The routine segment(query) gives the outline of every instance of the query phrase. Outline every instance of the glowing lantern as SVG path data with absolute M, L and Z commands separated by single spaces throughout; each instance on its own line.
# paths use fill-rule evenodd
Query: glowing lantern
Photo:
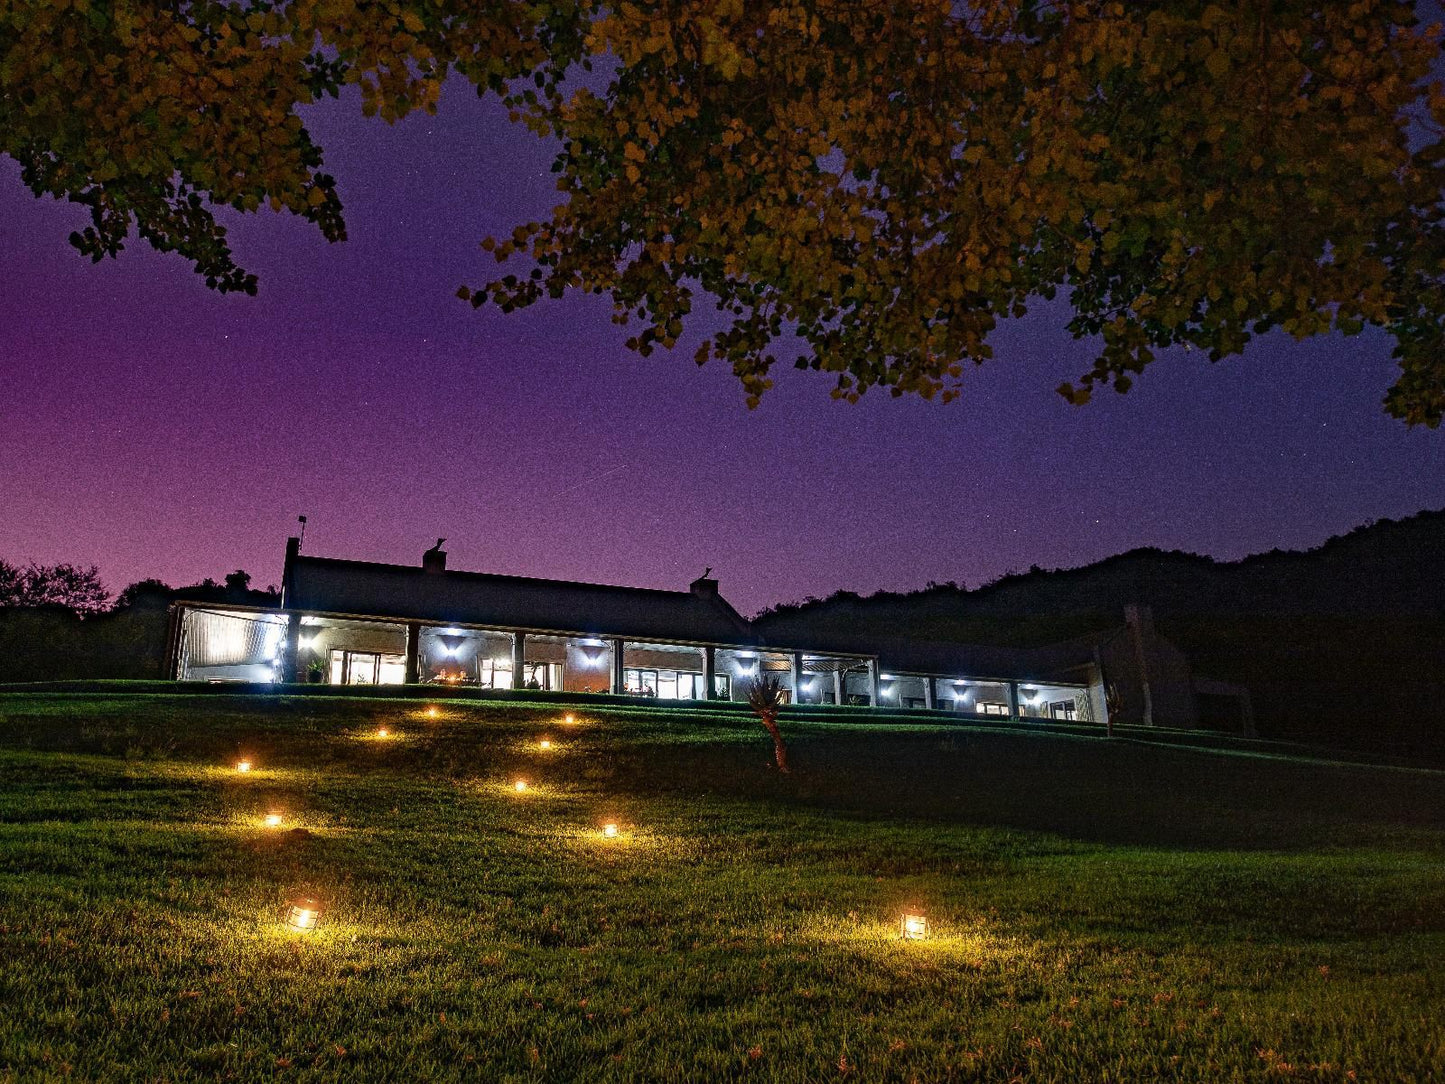
M 540 748 L 543 750 L 548 750 L 552 748 L 552 742 L 548 739 L 542 739 L 539 744 Z
M 389 731 L 387 727 L 382 727 L 377 730 L 377 738 L 384 739 L 389 736 Z
M 264 822 L 267 827 L 277 827 L 281 825 L 283 820 L 283 815 L 279 812 L 273 811 L 266 814 Z
M 575 723 L 575 719 L 573 713 L 566 713 L 564 717 L 564 723 L 570 725 Z
M 527 788 L 527 784 L 525 780 L 517 780 L 514 785 L 515 792 L 524 792 Z
M 437 708 L 434 706 L 429 706 L 426 711 L 426 715 L 430 718 L 437 718 L 439 713 Z
M 303 932 L 315 929 L 318 923 L 321 911 L 318 901 L 311 897 L 303 897 L 292 901 L 286 922 L 287 928 L 294 931 Z
M 250 771 L 252 767 L 252 762 L 248 759 L 242 759 L 236 763 L 235 770 L 240 773 L 246 773 Z
M 615 823 L 608 823 L 604 825 L 602 830 L 604 837 L 611 838 L 615 838 L 618 834 L 618 825 Z
M 920 914 L 908 913 L 902 917 L 902 935 L 904 939 L 913 940 L 922 940 L 928 936 L 928 923 L 926 917 Z

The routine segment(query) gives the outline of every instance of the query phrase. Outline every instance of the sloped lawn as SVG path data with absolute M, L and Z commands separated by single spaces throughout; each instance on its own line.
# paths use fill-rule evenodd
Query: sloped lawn
M 743 721 L 682 712 L 579 710 L 571 727 L 558 707 L 409 702 L 119 695 L 0 697 L 0 1080 L 243 1080 L 1406 1080 L 1445 1080 L 1445 777 L 1429 773 L 1339 766 L 1031 734 L 812 724 L 794 728 L 795 778 L 776 777 L 766 736 Z M 305 935 L 284 928 L 288 900 L 305 893 L 323 901 L 320 928 Z M 908 909 L 928 916 L 928 940 L 903 941 L 899 921 Z

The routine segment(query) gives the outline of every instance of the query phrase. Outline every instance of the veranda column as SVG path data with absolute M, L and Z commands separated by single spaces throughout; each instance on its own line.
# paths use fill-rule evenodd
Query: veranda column
M 299 651 L 300 619 L 299 614 L 288 614 L 284 648 L 279 669 L 280 679 L 285 682 L 298 682 L 304 680 L 299 671 L 300 666 Z
M 925 703 L 925 708 L 930 711 L 936 709 L 935 678 L 927 675 L 924 679 Z
M 525 633 L 517 632 L 512 634 L 512 689 L 517 690 L 524 688 Z
M 867 663 L 870 698 L 870 705 L 874 707 L 880 706 L 881 700 L 881 689 L 878 663 L 876 659 L 869 659 Z
M 611 685 L 610 691 L 614 694 L 624 693 L 625 685 L 624 664 L 625 642 L 620 639 L 611 640 L 612 650 Z
M 793 703 L 802 703 L 804 673 L 802 653 L 793 651 L 790 656 L 790 667 L 793 689 Z
M 416 622 L 409 622 L 406 627 L 405 684 L 419 684 L 420 678 L 419 651 L 419 642 L 421 631 L 421 625 Z
M 844 702 L 845 692 L 845 672 L 841 669 L 835 669 L 832 675 L 833 679 L 834 703 L 841 706 Z
M 710 645 L 702 648 L 703 657 L 705 692 L 705 699 L 711 700 L 716 698 L 716 649 Z
M 1020 719 L 1018 685 L 1018 683 L 1010 681 L 1007 686 L 1009 715 L 1015 719 Z

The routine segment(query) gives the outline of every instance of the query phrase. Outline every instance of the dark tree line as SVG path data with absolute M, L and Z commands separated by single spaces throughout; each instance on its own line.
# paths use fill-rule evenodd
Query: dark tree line
M 97 566 L 87 568 L 66 563 L 42 565 L 33 562 L 21 568 L 0 559 L 0 607 L 15 608 L 62 607 L 82 616 L 89 616 L 109 610 L 112 605 L 111 594 L 101 581 Z
M 103 583 L 97 566 L 84 567 L 68 563 L 15 565 L 0 558 L 0 610 L 58 608 L 83 618 L 129 609 L 147 600 L 169 602 L 178 592 L 159 578 L 146 578 L 130 584 L 114 597 Z M 202 597 L 238 599 L 252 593 L 250 573 L 237 569 L 218 582 L 210 577 L 183 591 Z M 274 595 L 275 587 L 266 590 Z

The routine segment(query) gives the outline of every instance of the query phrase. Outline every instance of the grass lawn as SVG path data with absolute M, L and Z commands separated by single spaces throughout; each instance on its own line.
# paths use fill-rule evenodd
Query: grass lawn
M 423 701 L 124 694 L 0 694 L 0 1080 L 489 1080 L 1028 1081 L 1445 1081 L 1445 774 L 1367 766 L 1076 736 L 921 725 L 792 724 L 793 778 L 772 772 L 767 736 L 744 719 L 670 709 L 579 709 L 568 727 L 561 707 L 447 701 L 429 718 Z M 314 894 L 325 908 L 314 933 L 284 929 L 288 899 Z M 899 921 L 908 908 L 927 914 L 930 938 L 903 941 Z

